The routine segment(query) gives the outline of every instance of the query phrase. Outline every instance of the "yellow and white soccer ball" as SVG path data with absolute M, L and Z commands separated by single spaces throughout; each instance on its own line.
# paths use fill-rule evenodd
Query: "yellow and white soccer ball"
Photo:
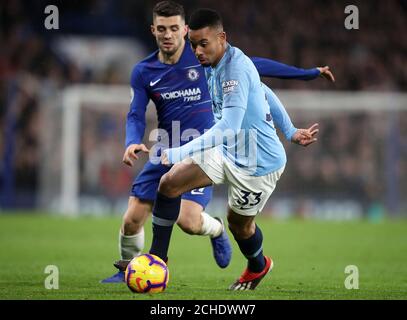
M 132 259 L 127 266 L 125 273 L 125 280 L 128 287 L 133 293 L 158 293 L 164 291 L 167 286 L 169 278 L 169 271 L 165 262 L 157 256 L 150 254 L 143 254 Z

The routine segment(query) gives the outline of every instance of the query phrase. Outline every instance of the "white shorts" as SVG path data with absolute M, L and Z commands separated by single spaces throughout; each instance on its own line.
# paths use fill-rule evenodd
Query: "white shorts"
M 228 202 L 229 206 L 235 213 L 246 216 L 254 216 L 261 212 L 275 188 L 277 183 L 285 168 L 284 166 L 278 170 L 263 176 L 253 176 L 249 175 L 242 169 L 236 166 L 222 154 L 218 148 L 213 148 L 204 152 L 204 154 L 198 154 L 191 157 L 192 161 L 200 166 L 200 167 L 215 184 L 228 184 Z M 202 155 L 204 160 L 202 162 Z

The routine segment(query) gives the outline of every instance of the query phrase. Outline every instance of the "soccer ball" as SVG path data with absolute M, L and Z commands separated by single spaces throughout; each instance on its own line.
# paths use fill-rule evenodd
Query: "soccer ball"
M 163 291 L 166 289 L 169 278 L 169 271 L 167 266 L 164 261 L 157 256 L 150 254 L 143 254 L 132 259 L 127 266 L 125 273 L 125 280 L 128 287 L 133 293 L 158 293 Z

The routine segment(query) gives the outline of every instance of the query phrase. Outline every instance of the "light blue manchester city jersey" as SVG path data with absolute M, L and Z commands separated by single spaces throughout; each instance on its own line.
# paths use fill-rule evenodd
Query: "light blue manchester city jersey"
M 238 135 L 236 144 L 223 145 L 225 155 L 238 166 L 249 170 L 253 175 L 260 176 L 279 169 L 286 164 L 286 155 L 283 146 L 278 137 L 271 117 L 269 104 L 279 103 L 279 101 L 267 101 L 263 87 L 258 73 L 251 60 L 239 49 L 228 45 L 224 56 L 215 68 L 206 68 L 206 72 L 209 90 L 211 95 L 215 120 L 219 121 L 222 117 L 223 108 L 232 108 L 239 112 L 245 111 L 241 127 L 242 131 Z M 229 120 L 233 122 L 234 118 Z
M 168 157 L 171 163 L 179 161 L 198 151 L 202 151 L 219 145 L 227 159 L 250 175 L 261 176 L 277 170 L 284 166 L 286 162 L 286 156 L 284 148 L 277 135 L 274 125 L 271 110 L 281 108 L 281 104 L 276 96 L 268 93 L 266 98 L 266 93 L 261 83 L 260 77 L 252 61 L 239 49 L 228 44 L 225 54 L 215 68 L 204 68 L 212 101 L 212 108 L 215 119 L 215 125 L 201 136 L 179 148 L 168 149 Z M 223 138 L 219 142 L 219 135 L 223 134 Z

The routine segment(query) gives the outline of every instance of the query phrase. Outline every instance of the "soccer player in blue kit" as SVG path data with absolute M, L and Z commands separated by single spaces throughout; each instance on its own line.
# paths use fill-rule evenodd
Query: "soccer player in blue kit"
M 119 250 L 122 258 L 114 264 L 119 269 L 118 273 L 102 281 L 106 283 L 124 282 L 124 270 L 129 260 L 141 253 L 144 247 L 144 224 L 153 207 L 160 179 L 170 168 L 160 163 L 161 149 L 180 147 L 213 126 L 214 122 L 211 97 L 209 93 L 205 77 L 205 70 L 197 60 L 192 50 L 189 42 L 184 40 L 188 30 L 185 24 L 185 14 L 182 6 L 172 1 L 162 1 L 156 5 L 153 11 L 153 21 L 152 30 L 159 49 L 134 67 L 131 77 L 132 99 L 126 125 L 126 150 L 122 161 L 131 167 L 138 158 L 137 152 L 150 153 L 150 159 L 136 178 L 132 187 L 131 194 L 119 236 Z M 212 186 L 208 185 L 182 193 L 177 224 L 188 234 L 210 236 L 214 256 L 218 265 L 223 268 L 229 264 L 231 256 L 231 249 L 228 237 L 221 219 L 212 217 L 204 211 L 212 196 Z M 321 76 L 333 81 L 333 76 L 328 67 L 305 70 L 285 65 L 268 59 L 252 58 L 261 75 L 273 77 L 308 80 Z M 152 151 L 142 143 L 146 124 L 145 119 L 146 108 L 150 99 L 155 103 L 158 117 L 158 127 L 161 131 L 160 140 Z M 177 138 L 176 131 L 180 134 L 181 139 Z M 155 222 L 161 220 L 155 216 Z M 153 161 L 154 154 L 158 161 Z M 271 89 L 268 94 L 272 94 Z

